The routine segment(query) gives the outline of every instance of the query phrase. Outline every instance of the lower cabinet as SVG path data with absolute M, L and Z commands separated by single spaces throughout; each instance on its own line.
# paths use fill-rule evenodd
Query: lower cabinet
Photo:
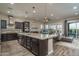
M 21 45 L 27 49 L 35 55 L 38 56 L 42 56 L 47 55 L 48 51 L 48 44 L 47 46 L 48 41 L 46 40 L 42 40 L 30 37 L 26 36 L 20 35 L 18 41 Z
M 5 38 L 7 38 L 6 34 L 1 34 L 1 42 L 8 40 Z
M 31 46 L 31 41 L 30 37 L 26 36 L 26 48 L 29 50 L 31 50 L 32 44 Z
M 4 34 L 1 34 L 1 42 L 13 40 L 16 40 L 17 38 L 17 34 L 15 33 L 8 33 Z
M 22 35 L 18 35 L 18 39 L 17 39 L 19 44 L 22 45 L 22 41 L 23 37 Z
M 32 48 L 32 53 L 36 55 L 39 55 L 39 40 L 34 38 L 31 38 L 32 44 L 31 42 Z

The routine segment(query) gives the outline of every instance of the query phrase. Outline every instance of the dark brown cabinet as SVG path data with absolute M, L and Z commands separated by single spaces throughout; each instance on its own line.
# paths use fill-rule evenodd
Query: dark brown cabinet
M 8 40 L 6 39 L 7 37 L 7 35 L 5 34 L 1 34 L 1 42 Z
M 34 53 L 36 55 L 40 54 L 39 53 L 39 40 L 34 38 L 30 38 L 32 39 L 31 42 L 32 40 L 31 46 L 32 44 L 32 53 Z
M 15 33 L 8 33 L 4 34 L 1 34 L 1 42 L 5 41 L 16 40 L 17 38 L 17 34 Z
M 40 44 L 39 42 L 39 54 L 40 56 L 44 56 L 48 54 L 48 39 L 44 40 L 39 40 Z
M 31 42 L 31 41 L 30 37 L 26 36 L 26 48 L 30 50 L 31 50 L 31 45 L 32 47 Z
M 18 35 L 18 43 L 21 45 L 25 47 L 27 46 L 25 46 L 26 44 L 25 36 L 21 35 Z
M 23 22 L 15 22 L 15 29 L 23 29 Z
M 23 22 L 23 32 L 30 32 L 30 22 Z
M 48 54 L 48 40 L 42 40 L 34 38 L 27 36 L 19 35 L 19 40 L 18 41 L 21 45 L 27 49 L 35 55 L 39 56 L 43 56 Z
M 22 29 L 23 32 L 30 32 L 30 22 L 25 22 L 27 21 L 23 22 L 15 22 L 15 29 Z

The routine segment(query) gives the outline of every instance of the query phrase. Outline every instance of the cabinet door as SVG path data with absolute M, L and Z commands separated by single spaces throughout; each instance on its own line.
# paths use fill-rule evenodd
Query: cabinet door
M 15 22 L 15 29 L 23 29 L 23 22 Z
M 1 42 L 7 41 L 7 37 L 6 34 L 1 34 Z
M 24 44 L 25 40 L 24 42 L 25 39 L 23 35 L 18 35 L 18 43 L 23 46 L 24 46 Z
M 40 56 L 44 56 L 48 54 L 48 40 L 47 39 L 45 40 L 39 40 L 39 51 L 40 49 L 39 54 Z
M 38 39 L 32 38 L 32 53 L 35 53 L 33 54 L 38 55 L 39 53 L 39 43 Z
M 23 40 L 22 44 L 26 49 L 26 36 L 23 36 L 22 42 Z
M 30 50 L 31 50 L 31 41 L 30 37 L 27 36 L 26 39 L 26 48 Z
M 7 40 L 8 41 L 13 39 L 11 34 L 6 34 Z
M 30 30 L 30 23 L 28 22 L 24 22 L 23 25 L 23 32 L 29 32 Z
M 18 35 L 18 43 L 21 44 L 22 40 L 22 35 Z

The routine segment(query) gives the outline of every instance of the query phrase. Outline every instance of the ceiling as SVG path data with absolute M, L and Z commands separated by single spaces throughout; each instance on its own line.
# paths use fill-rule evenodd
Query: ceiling
M 63 19 L 68 17 L 79 16 L 79 14 L 77 15 L 73 14 L 75 13 L 79 13 L 79 8 L 79 3 L 16 3 L 12 4 L 8 3 L 0 3 L 0 13 L 7 14 L 8 14 L 8 9 L 9 11 L 8 7 L 12 8 L 12 12 L 13 16 L 25 18 L 25 14 L 26 16 L 25 12 L 27 11 L 27 14 L 28 18 L 32 18 L 33 17 L 37 20 L 43 20 L 46 15 L 50 20 L 56 20 Z M 31 7 L 35 6 L 36 13 L 34 15 L 33 12 L 33 8 Z M 72 7 L 77 6 L 78 8 L 77 10 L 72 9 L 74 8 Z M 53 14 L 53 16 L 50 15 Z

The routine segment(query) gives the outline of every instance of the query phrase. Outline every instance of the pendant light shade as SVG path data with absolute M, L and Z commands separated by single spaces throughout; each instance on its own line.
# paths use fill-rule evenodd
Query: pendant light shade
M 48 22 L 47 11 L 47 5 L 45 5 L 45 12 L 44 23 L 47 23 Z
M 33 8 L 33 13 L 36 13 L 35 6 L 31 7 Z

